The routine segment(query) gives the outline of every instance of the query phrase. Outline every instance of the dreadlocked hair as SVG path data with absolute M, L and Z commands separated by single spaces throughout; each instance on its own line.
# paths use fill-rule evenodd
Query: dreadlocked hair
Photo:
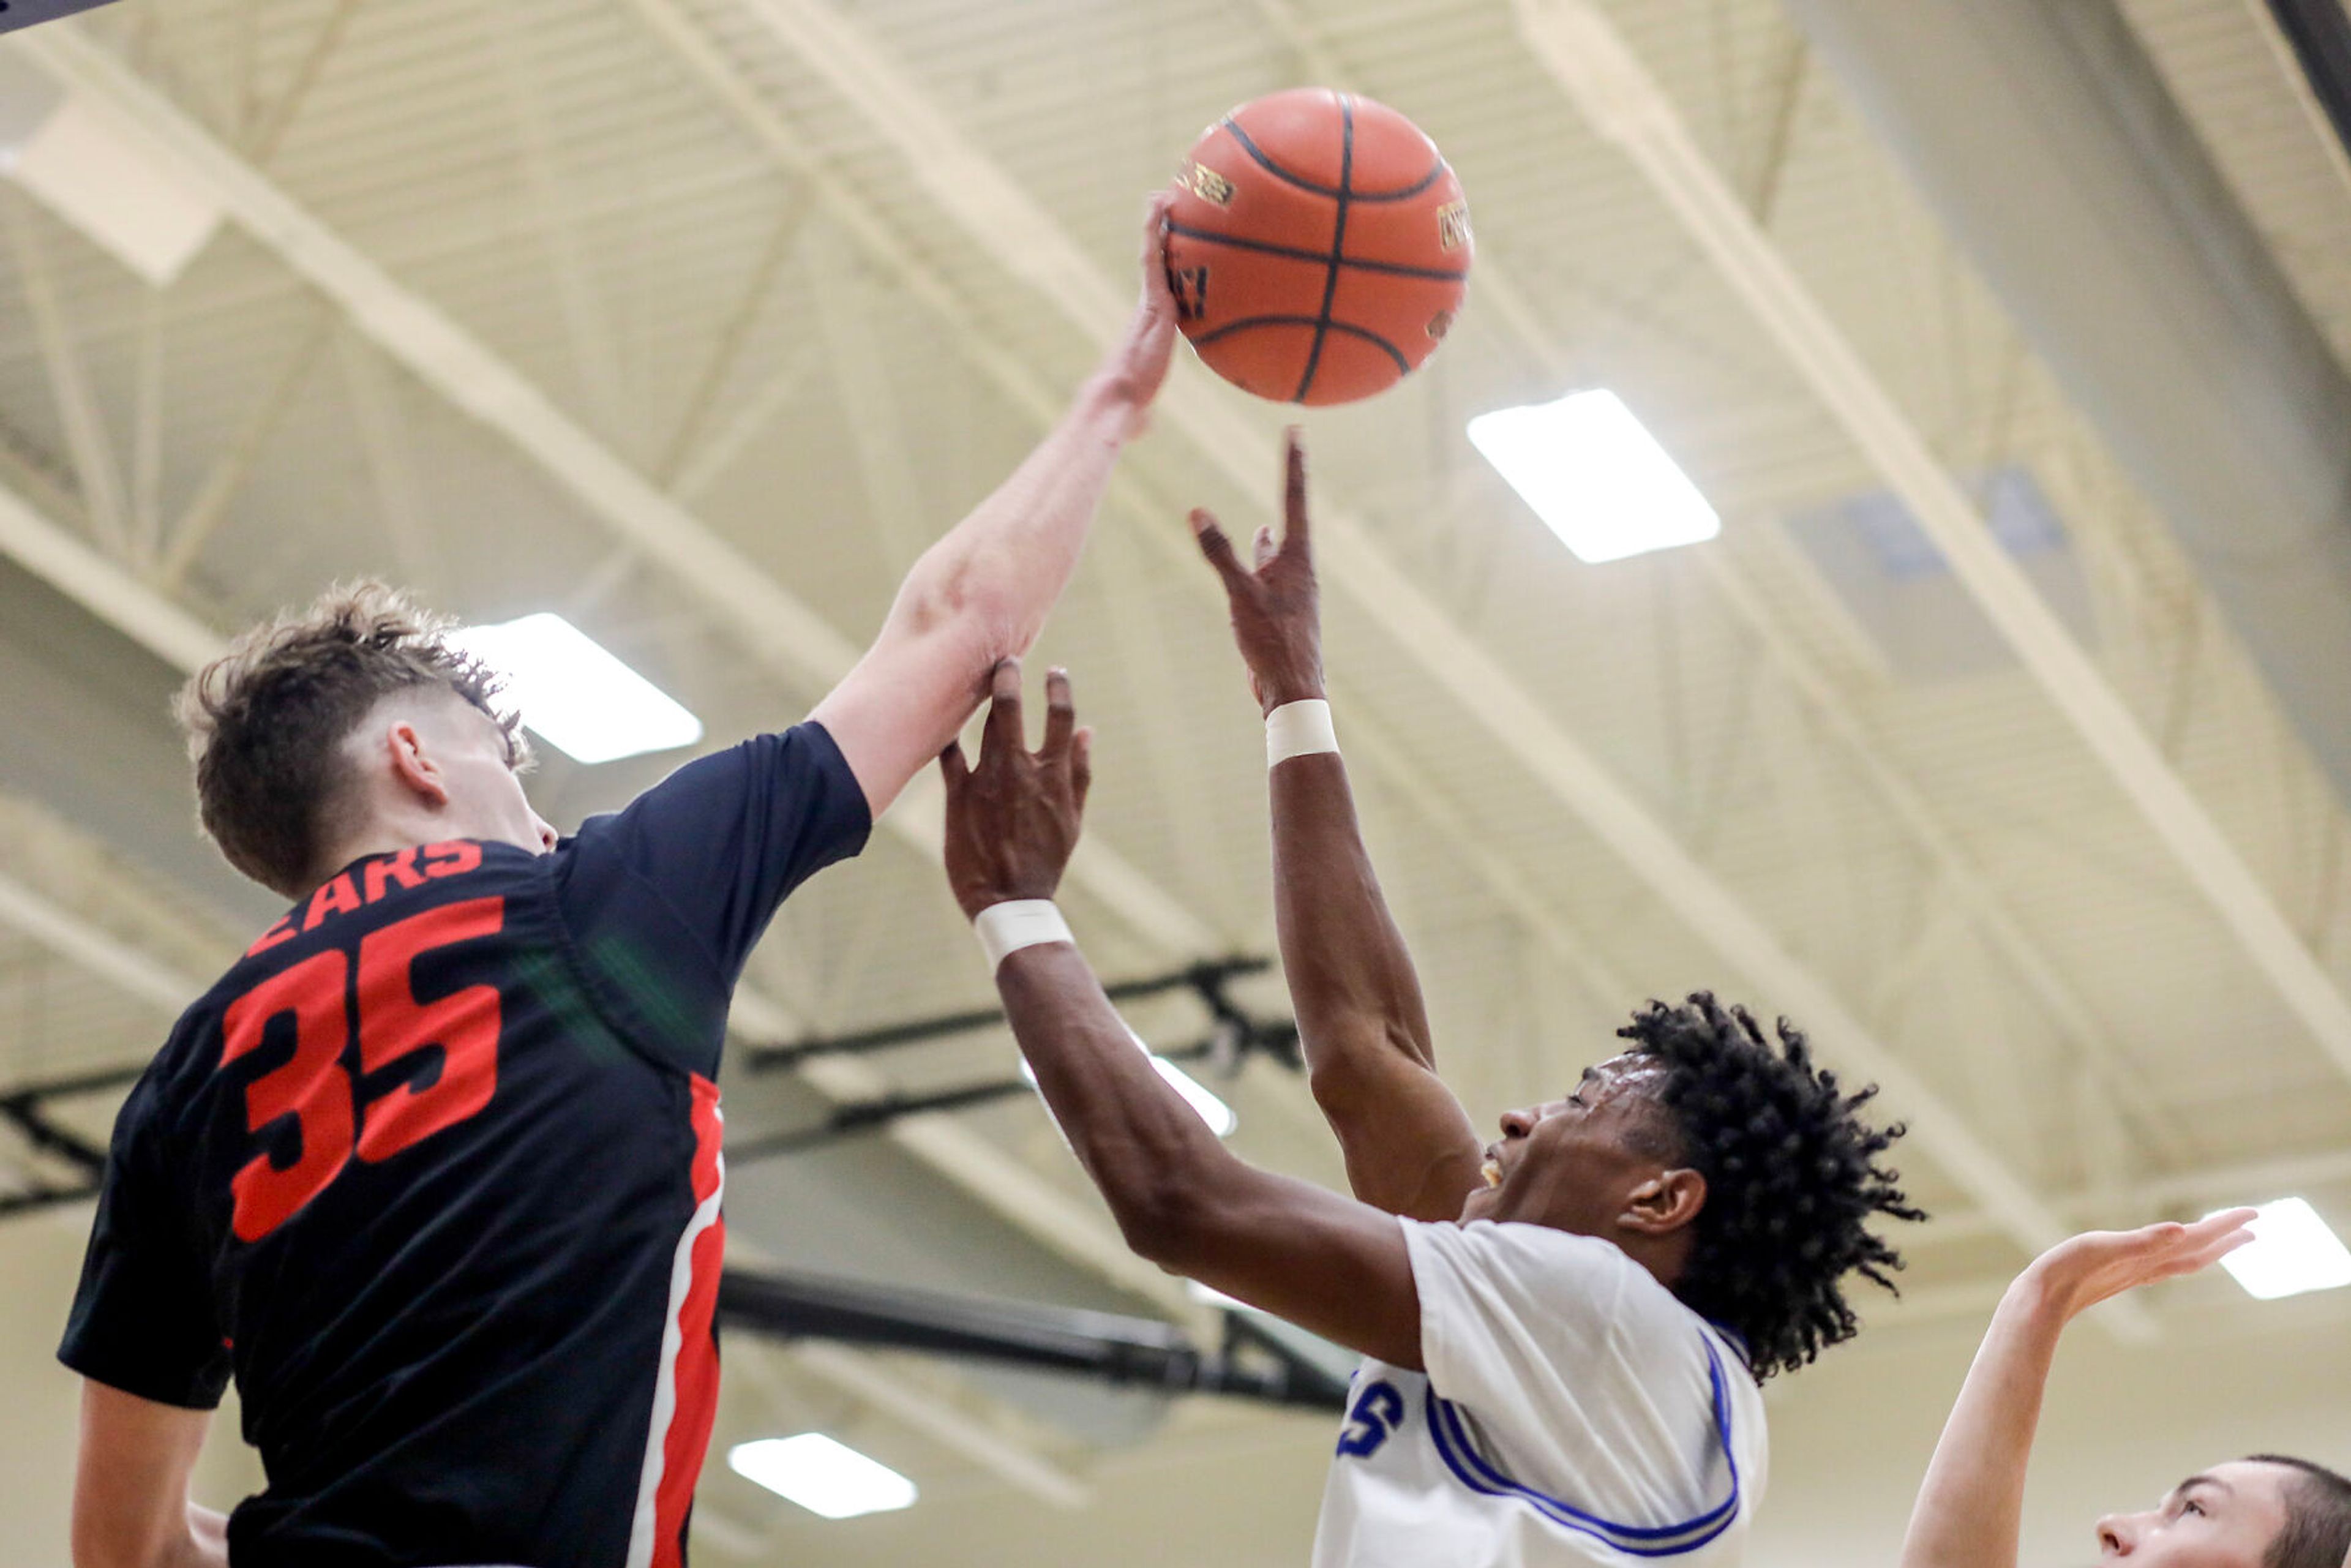
M 1877 1087 L 1843 1094 L 1834 1072 L 1816 1067 L 1803 1033 L 1781 1019 L 1775 1047 L 1744 1008 L 1720 1006 L 1711 993 L 1698 992 L 1677 1008 L 1653 1000 L 1617 1033 L 1667 1071 L 1660 1099 L 1681 1133 L 1683 1156 L 1708 1179 L 1708 1197 L 1694 1225 L 1694 1247 L 1675 1291 L 1688 1308 L 1742 1336 L 1756 1380 L 1808 1364 L 1823 1348 L 1854 1336 L 1858 1324 L 1842 1287 L 1849 1271 L 1898 1295 L 1890 1275 L 1904 1267 L 1899 1252 L 1865 1227 L 1873 1215 L 1923 1221 L 1898 1186 L 1899 1173 L 1875 1162 L 1906 1130 L 1873 1127 L 1858 1114 Z

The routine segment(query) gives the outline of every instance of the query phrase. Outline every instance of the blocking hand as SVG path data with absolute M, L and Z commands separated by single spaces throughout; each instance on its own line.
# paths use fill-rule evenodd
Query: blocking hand
M 1164 191 L 1153 193 L 1147 205 L 1140 265 L 1142 295 L 1125 337 L 1111 351 L 1102 368 L 1116 391 L 1134 410 L 1129 434 L 1139 434 L 1146 420 L 1146 411 L 1164 382 L 1169 367 L 1178 321 L 1177 308 L 1166 272 L 1165 235 L 1172 194 Z
M 940 758 L 946 787 L 945 862 L 951 887 L 967 918 L 997 902 L 1051 898 L 1077 841 L 1091 777 L 1091 731 L 1076 727 L 1068 674 L 1058 668 L 1048 673 L 1048 720 L 1042 747 L 1033 754 L 1025 749 L 1019 662 L 1008 657 L 996 665 L 978 763 L 967 767 L 958 741 L 950 741 Z
M 1199 546 L 1227 590 L 1236 639 L 1249 669 L 1252 692 L 1266 714 L 1286 703 L 1324 696 L 1320 647 L 1319 593 L 1312 562 L 1303 452 L 1297 430 L 1286 433 L 1285 531 L 1278 545 L 1270 527 L 1260 528 L 1254 539 L 1254 567 L 1244 567 L 1213 515 L 1198 508 L 1189 515 Z
M 2224 1211 L 2190 1224 L 2164 1223 L 2127 1232 L 2096 1231 L 2073 1237 L 2043 1255 L 2029 1269 L 2068 1319 L 2103 1301 L 2139 1286 L 2198 1271 L 2254 1239 L 2247 1227 L 2256 1211 L 2248 1207 Z

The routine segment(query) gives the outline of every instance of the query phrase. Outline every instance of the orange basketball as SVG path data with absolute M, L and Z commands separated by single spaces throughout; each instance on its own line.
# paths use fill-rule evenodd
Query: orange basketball
M 1276 92 L 1235 110 L 1202 134 L 1179 172 L 1165 253 L 1184 331 L 1203 361 L 1235 385 L 1267 399 L 1324 406 L 1363 399 L 1391 386 L 1433 353 L 1461 305 L 1474 246 L 1460 183 L 1429 139 L 1400 113 L 1360 96 L 1313 88 Z

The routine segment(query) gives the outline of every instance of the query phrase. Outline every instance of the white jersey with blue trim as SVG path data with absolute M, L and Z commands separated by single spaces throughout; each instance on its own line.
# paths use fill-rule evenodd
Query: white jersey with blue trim
M 1674 1568 L 1726 1568 L 1741 1561 L 1748 1526 L 1765 1486 L 1768 1451 L 1761 1398 L 1732 1338 L 1703 1321 L 1610 1242 L 1532 1225 L 1405 1221 L 1404 1227 L 1419 1297 L 1426 1375 L 1368 1359 L 1354 1376 L 1318 1525 L 1313 1568 L 1588 1568 L 1661 1562 Z

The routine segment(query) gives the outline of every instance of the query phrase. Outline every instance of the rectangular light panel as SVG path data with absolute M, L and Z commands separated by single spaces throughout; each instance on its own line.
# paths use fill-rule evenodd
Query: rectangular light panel
M 1499 410 L 1476 417 L 1467 426 L 1470 441 L 1580 560 L 1594 564 L 1712 538 L 1720 531 L 1719 515 L 1615 393 L 1592 389 L 1546 403 Z
M 541 612 L 509 622 L 465 628 L 451 634 L 450 641 L 508 676 L 506 699 L 520 711 L 524 724 L 549 744 L 581 763 L 595 763 L 694 744 L 705 732 L 697 717 L 557 613 Z
M 911 1479 L 821 1433 L 809 1432 L 788 1437 L 760 1439 L 734 1446 L 727 1454 L 730 1468 L 747 1479 L 824 1518 L 837 1520 L 907 1508 L 917 1500 L 918 1490 Z
M 2251 1226 L 2256 1240 L 2220 1259 L 2221 1264 L 2252 1296 L 2266 1301 L 2315 1291 L 2351 1286 L 2351 1253 L 2304 1198 L 2291 1197 L 2260 1207 Z
M 224 210 L 191 171 L 148 131 L 83 94 L 63 92 L 39 72 L 18 59 L 0 63 L 0 170 L 154 287 L 168 287 L 217 231 Z

